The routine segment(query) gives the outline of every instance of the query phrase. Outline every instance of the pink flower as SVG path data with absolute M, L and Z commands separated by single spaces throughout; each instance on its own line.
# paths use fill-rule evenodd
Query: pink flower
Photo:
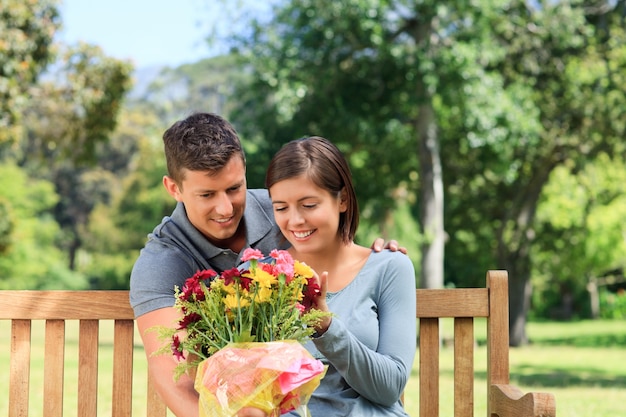
M 260 250 L 251 248 L 246 248 L 243 253 L 242 257 L 242 261 L 245 262 L 250 260 L 253 259 L 259 260 L 264 258 L 263 254 Z
M 295 306 L 298 311 L 299 309 L 300 315 L 305 314 L 306 308 L 303 304 L 299 303 L 296 303 Z
M 283 250 L 275 250 L 277 249 L 271 251 L 270 256 L 276 260 L 275 267 L 275 271 L 280 274 L 281 273 L 285 274 L 287 278 L 287 282 L 290 282 L 293 277 L 294 273 L 294 262 L 292 256 L 287 251 Z

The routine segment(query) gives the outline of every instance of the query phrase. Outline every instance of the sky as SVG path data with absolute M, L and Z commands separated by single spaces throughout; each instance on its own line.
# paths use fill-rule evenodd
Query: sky
M 136 68 L 147 68 L 155 66 L 174 66 L 199 60 L 214 55 L 204 39 L 209 32 L 200 22 L 209 20 L 210 12 L 208 8 L 211 1 L 189 0 L 62 0 L 60 8 L 63 29 L 57 35 L 59 40 L 70 45 L 82 41 L 100 46 L 105 54 L 120 59 L 132 60 Z

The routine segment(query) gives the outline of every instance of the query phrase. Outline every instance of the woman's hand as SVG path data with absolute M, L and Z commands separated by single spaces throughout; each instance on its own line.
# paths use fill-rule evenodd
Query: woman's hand
M 312 308 L 324 312 L 328 312 L 330 311 L 326 302 L 326 297 L 328 281 L 328 272 L 324 271 L 321 276 L 315 273 L 315 277 L 320 287 L 320 291 L 317 297 L 312 300 L 313 301 Z M 316 335 L 318 337 L 325 333 L 329 326 L 332 320 L 332 317 L 328 316 L 319 320 L 315 326 Z

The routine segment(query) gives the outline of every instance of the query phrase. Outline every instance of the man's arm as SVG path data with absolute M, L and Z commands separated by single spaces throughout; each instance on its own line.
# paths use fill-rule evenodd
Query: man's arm
M 173 327 L 180 317 L 180 312 L 172 307 L 168 307 L 155 310 L 138 317 L 136 321 L 143 343 L 148 363 L 149 374 L 160 396 L 171 411 L 178 417 L 195 417 L 199 416 L 198 401 L 198 394 L 194 388 L 194 382 L 187 374 L 183 375 L 175 382 L 173 376 L 177 361 L 173 355 L 153 355 L 153 353 L 162 347 L 165 341 L 159 339 L 158 332 L 148 331 L 151 327 L 158 326 Z

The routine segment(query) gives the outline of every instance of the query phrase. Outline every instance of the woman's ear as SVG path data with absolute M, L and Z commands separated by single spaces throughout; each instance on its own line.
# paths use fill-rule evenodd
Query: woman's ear
M 166 176 L 163 177 L 163 184 L 166 190 L 176 201 L 181 202 L 182 200 L 182 196 L 180 188 L 176 182 L 170 177 L 166 175 Z
M 341 213 L 346 212 L 348 208 L 347 198 L 346 191 L 345 187 L 343 187 L 339 194 L 339 208 Z

